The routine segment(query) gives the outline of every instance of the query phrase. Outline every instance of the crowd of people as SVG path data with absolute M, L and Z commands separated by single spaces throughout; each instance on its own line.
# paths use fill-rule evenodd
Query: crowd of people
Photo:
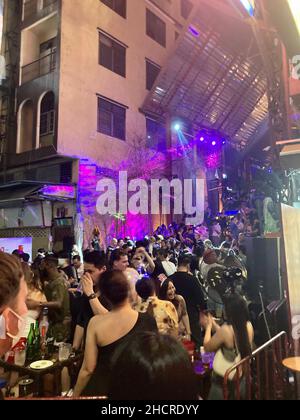
M 203 345 L 207 352 L 216 352 L 223 347 L 232 358 L 237 353 L 243 357 L 251 352 L 253 341 L 253 331 L 247 311 L 247 303 L 238 288 L 247 277 L 244 238 L 249 232 L 247 221 L 252 211 L 242 207 L 240 213 L 232 218 L 222 215 L 211 222 L 209 228 L 205 224 L 196 227 L 172 224 L 168 227 L 161 225 L 152 235 L 135 242 L 130 238 L 112 239 L 106 250 L 86 250 L 82 261 L 79 255 L 74 255 L 71 261 L 62 263 L 55 254 L 47 254 L 41 249 L 31 264 L 27 256 L 17 251 L 12 255 L 0 254 L 0 357 L 4 355 L 21 336 L 26 336 L 32 323 L 41 318 L 44 308 L 48 309 L 49 324 L 48 335 L 55 343 L 70 342 L 74 351 L 84 351 L 83 365 L 73 385 L 75 398 L 81 395 L 103 395 L 118 399 L 169 399 L 198 399 L 198 395 L 190 359 L 183 344 L 193 341 L 198 352 Z M 220 397 L 220 378 L 215 371 L 211 398 Z M 234 269 L 241 273 L 229 282 L 224 281 L 224 270 Z M 224 305 L 227 313 L 227 322 L 223 325 L 220 321 L 224 316 Z M 129 373 L 133 386 L 127 385 Z M 229 291 L 231 299 L 225 298 Z M 219 289 L 216 278 L 220 279 Z M 20 318 L 24 325 L 20 326 Z

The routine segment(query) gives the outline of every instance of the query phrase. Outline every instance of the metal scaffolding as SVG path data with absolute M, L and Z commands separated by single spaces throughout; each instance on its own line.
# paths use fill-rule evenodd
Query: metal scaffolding
M 216 0 L 201 0 L 194 9 L 174 48 L 141 109 L 146 113 L 166 120 L 171 117 L 182 119 L 196 132 L 202 129 L 214 130 L 227 137 L 238 150 L 243 150 L 258 138 L 265 129 L 269 116 L 269 109 L 271 109 L 271 119 L 274 115 L 274 84 L 280 84 L 275 64 L 277 59 L 276 52 L 266 41 L 275 39 L 274 30 L 266 25 L 260 14 L 256 19 L 245 19 L 228 2 Z M 275 88 L 276 104 L 279 99 Z M 269 45 L 269 51 L 265 50 Z

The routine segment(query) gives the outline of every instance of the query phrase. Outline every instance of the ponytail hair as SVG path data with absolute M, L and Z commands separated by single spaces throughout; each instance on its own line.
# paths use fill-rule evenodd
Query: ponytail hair
M 235 293 L 224 297 L 224 301 L 226 317 L 228 322 L 233 328 L 237 347 L 242 358 L 252 355 L 251 345 L 249 339 L 247 324 L 250 322 L 250 318 L 248 308 L 246 302 L 239 294 Z

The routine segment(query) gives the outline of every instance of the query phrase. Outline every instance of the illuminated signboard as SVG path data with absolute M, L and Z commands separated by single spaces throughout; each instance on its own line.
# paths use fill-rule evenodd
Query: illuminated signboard
M 299 34 L 300 36 L 300 4 L 299 0 L 288 0 L 288 3 L 292 14 L 296 24 Z
M 300 250 L 298 245 L 300 240 L 300 210 L 295 208 L 284 205 L 282 205 L 282 216 L 284 239 L 285 246 L 286 262 L 288 286 L 288 292 L 291 316 L 291 331 L 295 346 L 295 352 L 297 356 L 300 356 Z
M 40 192 L 43 195 L 49 197 L 54 197 L 66 199 L 75 199 L 76 195 L 75 187 L 73 186 L 52 185 L 45 185 Z
M 0 250 L 1 252 L 5 252 L 10 254 L 15 250 L 17 250 L 21 253 L 26 253 L 30 255 L 30 260 L 32 260 L 32 237 L 25 237 L 21 238 L 0 238 Z

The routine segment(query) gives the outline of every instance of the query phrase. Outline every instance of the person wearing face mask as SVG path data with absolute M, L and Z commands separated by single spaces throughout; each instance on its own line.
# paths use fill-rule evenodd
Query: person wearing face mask
M 0 358 L 12 347 L 13 339 L 21 333 L 22 322 L 22 318 L 27 312 L 26 300 L 28 291 L 21 265 L 20 259 L 5 253 L 0 253 Z

